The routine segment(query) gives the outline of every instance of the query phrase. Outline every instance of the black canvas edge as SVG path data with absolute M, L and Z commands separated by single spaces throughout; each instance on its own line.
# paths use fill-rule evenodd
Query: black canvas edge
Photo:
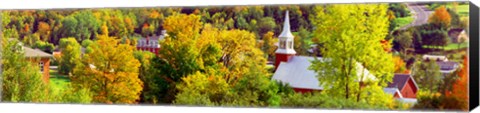
M 469 30 L 470 28 L 469 37 L 470 38 L 469 45 L 469 75 L 469 107 L 470 111 L 478 107 L 480 101 L 479 96 L 479 85 L 480 87 L 479 80 L 479 55 L 480 57 L 479 50 L 479 16 L 479 8 L 477 5 L 470 1 L 469 6 L 470 13 L 469 16 Z

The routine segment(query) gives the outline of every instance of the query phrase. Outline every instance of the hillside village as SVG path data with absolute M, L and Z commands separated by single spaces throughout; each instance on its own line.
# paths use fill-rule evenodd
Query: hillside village
M 1 59 L 8 70 L 4 70 L 4 83 L 22 79 L 14 76 L 41 75 L 39 80 L 30 79 L 18 84 L 31 83 L 32 87 L 41 87 L 34 89 L 25 88 L 20 91 L 40 93 L 47 92 L 45 96 L 33 96 L 22 93 L 23 98 L 14 98 L 16 85 L 3 85 L 8 93 L 2 95 L 3 100 L 16 102 L 23 101 L 49 103 L 163 104 L 216 106 L 291 107 L 383 109 L 446 109 L 464 110 L 468 109 L 468 97 L 466 92 L 468 59 L 468 12 L 465 16 L 462 7 L 468 7 L 468 3 L 458 3 L 431 3 L 425 4 L 401 3 L 377 5 L 334 5 L 326 7 L 316 6 L 282 6 L 274 7 L 262 6 L 183 9 L 170 8 L 123 10 L 102 9 L 98 10 L 77 10 L 53 11 L 17 11 L 3 12 L 2 18 L 13 18 L 4 22 L 3 37 L 10 43 L 2 43 L 3 48 L 11 48 L 4 55 L 12 54 L 11 59 Z M 382 11 L 387 13 L 365 12 L 349 19 L 338 19 L 343 15 L 341 9 L 348 10 L 358 7 L 369 8 Z M 370 26 L 357 26 L 356 30 L 350 29 L 356 21 L 374 24 L 384 28 L 374 28 Z M 331 10 L 332 13 L 317 13 L 321 10 Z M 370 20 L 354 19 L 353 18 L 379 18 Z M 323 104 L 328 102 L 335 103 L 331 100 L 339 100 L 333 105 Z M 15 73 L 20 70 L 31 70 L 26 72 Z M 360 30 L 372 30 L 369 32 L 360 32 Z M 449 17 L 439 17 L 445 14 Z M 340 22 L 346 25 L 336 25 Z M 26 61 L 32 63 L 19 63 Z

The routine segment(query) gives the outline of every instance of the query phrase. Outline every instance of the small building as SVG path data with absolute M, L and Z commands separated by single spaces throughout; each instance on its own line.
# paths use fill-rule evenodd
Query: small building
M 436 60 L 437 61 L 448 61 L 448 58 L 446 56 L 440 55 L 423 55 L 422 57 L 424 61 Z
M 159 43 L 159 41 L 163 40 L 167 34 L 165 30 L 163 30 L 161 35 L 159 36 L 148 36 L 145 38 L 141 38 L 138 40 L 137 41 L 137 48 L 138 50 L 149 51 L 158 55 L 158 52 L 161 46 Z
M 450 62 L 446 56 L 438 55 L 423 55 L 423 59 L 426 63 L 427 62 L 431 60 L 435 60 L 437 64 L 440 68 L 440 72 L 441 72 L 443 76 L 446 76 L 454 72 L 459 67 L 459 63 L 451 61 Z
M 468 41 L 469 37 L 468 39 L 468 34 L 466 32 L 463 28 L 453 28 L 448 31 L 448 35 L 452 43 L 461 43 L 463 41 Z
M 437 64 L 440 68 L 440 72 L 442 73 L 443 77 L 450 75 L 452 73 L 458 69 L 459 65 L 460 64 L 456 62 L 448 61 L 444 62 L 438 61 Z
M 418 86 L 415 81 L 410 74 L 402 74 L 396 73 L 398 74 L 395 74 L 391 83 L 390 82 L 386 88 L 384 88 L 384 90 L 385 92 L 391 94 L 398 100 L 405 102 L 411 103 L 415 103 L 416 101 L 416 96 L 419 89 Z
M 49 72 L 50 68 L 50 62 L 52 57 L 53 59 L 53 55 L 50 54 L 42 51 L 38 49 L 34 49 L 27 47 L 23 46 L 23 49 L 25 54 L 25 58 L 26 58 L 34 64 L 38 64 L 40 70 L 39 70 L 43 75 L 43 77 L 44 81 L 48 83 L 49 81 L 50 76 Z
M 399 95 L 395 97 L 400 98 L 416 98 L 416 94 L 418 91 L 418 87 L 415 81 L 410 75 L 411 74 L 402 74 L 396 73 L 398 74 L 394 74 L 394 76 L 392 82 L 388 84 L 387 88 L 392 88 L 397 90 L 401 93 L 395 95 Z

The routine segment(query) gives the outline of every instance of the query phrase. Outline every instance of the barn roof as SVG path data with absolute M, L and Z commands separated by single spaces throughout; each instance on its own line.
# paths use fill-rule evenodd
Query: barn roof
M 315 90 L 323 90 L 323 88 L 320 84 L 317 77 L 315 76 L 317 75 L 313 70 L 309 70 L 308 68 L 311 64 L 311 60 L 312 61 L 316 59 L 314 57 L 302 56 L 293 56 L 289 62 L 281 62 L 278 67 L 272 78 L 274 80 L 276 80 L 285 83 L 294 88 L 314 89 Z M 370 75 L 363 78 L 363 80 L 368 80 L 366 79 L 374 80 L 375 78 L 374 76 L 370 74 L 368 70 L 364 71 L 365 76 L 366 75 Z M 359 72 L 364 67 L 357 63 L 357 68 Z M 322 60 L 322 58 L 320 57 L 316 57 L 320 60 Z M 359 76 L 362 73 L 358 73 Z
M 398 73 L 394 75 L 393 80 L 391 83 L 389 83 L 387 87 L 390 88 L 398 88 L 398 90 L 401 90 L 407 83 L 409 79 L 411 79 L 417 89 L 418 89 L 418 87 L 414 79 L 413 81 L 413 78 L 411 78 L 410 74 L 398 74 Z

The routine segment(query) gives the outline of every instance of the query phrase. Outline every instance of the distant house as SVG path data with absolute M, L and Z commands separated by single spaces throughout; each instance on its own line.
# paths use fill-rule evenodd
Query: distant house
M 142 38 L 137 41 L 137 48 L 138 50 L 149 51 L 158 55 L 158 52 L 161 46 L 159 43 L 159 41 L 163 40 L 167 34 L 165 30 L 163 30 L 161 35 L 159 36 L 149 36 L 145 38 Z
M 304 93 L 304 92 L 321 91 L 324 89 L 320 84 L 316 76 L 317 74 L 312 70 L 307 69 L 311 65 L 311 61 L 317 58 L 320 60 L 326 60 L 321 57 L 299 56 L 296 55 L 296 51 L 293 49 L 294 45 L 293 40 L 294 37 L 290 31 L 290 26 L 288 14 L 287 10 L 284 24 L 282 33 L 279 35 L 279 39 L 278 48 L 275 53 L 275 63 L 274 61 L 275 71 L 272 80 L 278 81 L 282 83 L 287 84 L 291 87 L 297 92 Z M 356 66 L 357 67 L 358 75 L 367 75 L 362 78 L 358 78 L 360 79 L 356 81 L 362 80 L 360 81 L 367 80 L 375 80 L 376 78 L 372 75 L 364 68 L 358 62 Z
M 440 68 L 440 72 L 442 73 L 443 77 L 447 76 L 455 71 L 459 67 L 459 63 L 451 61 L 450 62 L 446 56 L 436 55 L 424 55 L 423 58 L 424 62 L 425 61 L 435 60 L 437 64 Z
M 440 72 L 442 73 L 443 77 L 447 76 L 455 71 L 456 71 L 459 66 L 459 63 L 450 61 L 443 62 L 441 61 L 437 61 L 437 64 L 440 68 Z
M 448 58 L 446 56 L 438 55 L 423 55 L 422 57 L 424 61 L 436 60 L 437 61 L 448 61 Z
M 39 70 L 43 75 L 43 77 L 44 81 L 48 83 L 49 81 L 50 73 L 49 75 L 50 65 L 50 59 L 53 58 L 53 55 L 50 54 L 42 51 L 38 49 L 34 49 L 27 47 L 23 46 L 24 54 L 25 52 L 25 57 L 32 62 L 34 63 L 32 64 L 38 64 L 40 70 Z
M 468 39 L 468 34 L 466 32 L 463 28 L 452 28 L 454 29 L 450 29 L 448 32 L 449 37 L 453 44 L 454 43 L 459 43 L 462 41 L 460 40 L 468 41 L 469 37 Z

